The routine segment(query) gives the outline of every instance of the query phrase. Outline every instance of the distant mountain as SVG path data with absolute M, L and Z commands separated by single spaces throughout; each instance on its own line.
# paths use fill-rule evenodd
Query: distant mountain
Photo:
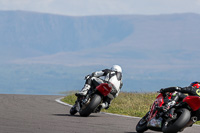
M 108 66 L 115 63 L 119 63 L 128 68 L 135 67 L 135 69 L 153 70 L 160 71 L 172 69 L 176 69 L 180 66 L 185 68 L 187 66 L 194 63 L 192 59 L 200 57 L 198 48 L 200 40 L 200 25 L 200 14 L 188 14 L 152 15 L 153 16 L 138 15 L 106 16 L 93 16 L 79 17 L 63 16 L 30 12 L 14 11 L 2 11 L 1 13 L 0 30 L 0 38 L 2 42 L 0 45 L 1 52 L 0 53 L 0 57 L 13 56 L 9 59 L 15 63 L 56 64 L 71 66 L 92 65 L 106 64 Z M 194 64 L 198 66 L 199 62 Z
M 30 12 L 18 11 L 0 11 L 0 38 L 1 42 L 0 47 L 0 57 L 11 56 L 23 58 L 24 56 L 37 57 L 35 56 L 54 54 L 61 52 L 70 52 L 79 51 L 97 48 L 99 49 L 109 47 L 109 45 L 113 52 L 120 48 L 120 52 L 125 56 L 133 55 L 133 53 L 139 54 L 140 49 L 149 50 L 159 49 L 159 51 L 168 51 L 166 50 L 175 51 L 185 49 L 193 49 L 200 41 L 199 35 L 200 31 L 199 22 L 200 24 L 200 15 L 196 14 L 178 14 L 166 15 L 146 16 L 138 15 L 116 16 L 95 16 L 81 17 L 63 16 Z
M 74 51 L 80 50 L 88 48 L 94 48 L 123 40 L 127 36 L 132 33 L 133 28 L 131 24 L 116 16 L 104 16 L 100 17 L 96 16 L 86 17 L 77 17 L 63 16 L 47 14 L 36 13 L 32 12 L 12 11 L 0 11 L 0 35 L 1 43 L 0 45 L 1 49 L 17 49 L 17 51 L 13 50 L 14 54 L 18 51 L 27 54 L 26 51 L 27 50 L 34 53 L 51 54 L 59 52 Z
M 198 48 L 200 40 L 200 15 L 188 13 L 182 14 L 154 15 L 147 16 L 145 15 L 130 15 L 108 16 L 88 16 L 82 17 L 66 16 L 40 13 L 20 11 L 0 11 L 0 64 L 13 64 L 9 67 L 0 67 L 0 71 L 8 70 L 8 74 L 12 75 L 17 72 L 21 75 L 26 75 L 22 69 L 28 69 L 27 65 L 49 65 L 54 74 L 55 79 L 56 66 L 69 68 L 62 71 L 63 74 L 70 72 L 70 76 L 75 80 L 72 72 L 78 71 L 82 74 L 88 73 L 96 68 L 100 68 L 109 67 L 113 64 L 119 64 L 123 67 L 125 87 L 128 91 L 130 87 L 137 88 L 141 88 L 141 85 L 147 86 L 151 89 L 162 87 L 169 85 L 179 85 L 185 85 L 194 80 L 199 80 L 199 65 L 200 51 Z M 47 73 L 42 71 L 44 67 L 31 68 L 29 75 L 34 74 L 34 70 L 42 73 L 44 78 Z M 12 65 L 22 65 L 20 71 Z M 46 81 L 53 82 L 50 75 Z M 4 83 L 3 88 L 9 88 Z M 58 80 L 65 81 L 64 77 Z M 37 81 L 42 79 L 32 78 Z M 24 78 L 20 81 L 24 83 Z M 17 81 L 21 79 L 16 77 Z M 26 81 L 27 86 L 30 83 Z M 2 80 L 5 77 L 0 77 Z M 73 66 L 75 70 L 72 70 Z M 14 78 L 12 81 L 16 81 Z M 87 72 L 85 70 L 87 67 Z

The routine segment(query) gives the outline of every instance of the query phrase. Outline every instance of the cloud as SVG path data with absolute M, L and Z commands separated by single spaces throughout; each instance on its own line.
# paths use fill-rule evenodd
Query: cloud
M 200 0 L 196 0 L 196 3 L 199 4 L 200 4 Z
M 165 1 L 157 0 L 142 0 L 144 1 L 138 0 L 100 0 L 96 1 L 92 0 L 16 0 L 0 0 L 0 10 L 23 10 L 41 12 L 68 15 L 76 16 L 97 15 L 103 15 L 124 14 L 162 14 L 190 12 L 196 13 L 200 13 L 200 0 L 169 0 Z

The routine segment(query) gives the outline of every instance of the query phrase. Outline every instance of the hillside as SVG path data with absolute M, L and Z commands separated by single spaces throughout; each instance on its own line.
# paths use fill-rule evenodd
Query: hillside
M 85 75 L 97 68 L 101 69 L 109 67 L 113 64 L 119 64 L 123 67 L 124 73 L 124 89 L 128 91 L 131 90 L 139 90 L 146 91 L 147 85 L 149 90 L 156 90 L 162 87 L 174 85 L 184 86 L 189 84 L 192 80 L 198 80 L 199 74 L 199 62 L 195 60 L 200 58 L 198 47 L 200 40 L 199 36 L 200 32 L 200 15 L 187 13 L 183 14 L 155 15 L 148 16 L 140 15 L 103 16 L 94 16 L 76 17 L 20 11 L 0 11 L 0 66 L 0 70 L 9 78 L 3 82 L 1 88 L 13 88 L 10 83 L 15 83 L 16 88 L 50 88 L 58 88 L 59 91 L 68 88 L 74 88 L 74 86 L 65 83 L 66 77 L 59 77 L 55 73 L 67 74 L 68 82 L 75 81 L 80 82 Z M 41 87 L 38 83 L 42 80 L 46 82 Z M 24 77 L 36 77 L 30 80 L 24 80 Z M 52 84 L 54 80 L 59 81 L 59 88 L 56 83 Z M 51 71 L 49 75 L 46 75 L 46 70 Z M 4 80 L 5 76 L 1 75 L 0 78 Z M 24 73 L 24 69 L 29 72 Z M 62 72 L 58 71 L 61 67 Z M 37 67 L 29 67 L 33 65 Z M 27 86 L 24 86 L 24 81 Z M 39 87 L 32 85 L 38 85 Z M 42 69 L 47 67 L 47 69 Z M 17 75 L 16 77 L 12 75 Z M 81 86 L 79 82 L 79 87 Z
M 23 59 L 24 55 L 33 57 L 43 55 L 55 54 L 62 52 L 79 52 L 85 50 L 94 51 L 94 50 L 108 47 L 114 49 L 112 51 L 121 56 L 122 55 L 126 57 L 135 55 L 140 56 L 145 59 L 144 55 L 152 53 L 149 53 L 144 54 L 141 50 L 152 50 L 159 49 L 159 51 L 165 52 L 169 50 L 173 54 L 182 50 L 191 49 L 197 45 L 200 40 L 199 37 L 200 28 L 198 25 L 200 21 L 200 15 L 194 14 L 176 14 L 168 15 L 146 16 L 137 15 L 121 16 L 89 16 L 83 17 L 63 16 L 30 12 L 16 11 L 0 11 L 0 36 L 1 42 L 0 46 L 1 50 L 1 56 L 5 56 L 6 52 L 8 56 L 14 55 Z
M 47 14 L 43 14 L 30 12 L 14 11 L 0 11 L 0 29 L 1 49 L 12 49 L 15 55 L 20 53 L 32 55 L 49 54 L 53 54 L 59 52 L 63 52 L 76 51 L 88 48 L 95 48 L 99 46 L 105 46 L 111 43 L 120 41 L 130 34 L 132 31 L 131 25 L 118 17 L 113 16 L 91 17 L 77 17 L 63 16 Z M 27 49 L 31 53 L 27 53 Z

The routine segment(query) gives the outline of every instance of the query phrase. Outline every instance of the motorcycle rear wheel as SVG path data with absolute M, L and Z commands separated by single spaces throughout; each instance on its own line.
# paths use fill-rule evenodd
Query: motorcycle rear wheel
M 165 133 L 176 133 L 182 129 L 188 122 L 190 120 L 191 114 L 189 110 L 184 108 L 180 109 L 179 109 L 175 112 L 178 114 L 179 112 L 179 116 L 174 123 L 169 124 L 165 125 L 165 122 L 162 129 L 162 131 Z
M 91 99 L 89 104 L 83 109 L 82 108 L 79 112 L 80 116 L 86 117 L 90 115 L 95 109 L 96 108 L 97 108 L 100 103 L 101 103 L 102 99 L 100 95 L 96 94 L 94 94 L 94 95 Z

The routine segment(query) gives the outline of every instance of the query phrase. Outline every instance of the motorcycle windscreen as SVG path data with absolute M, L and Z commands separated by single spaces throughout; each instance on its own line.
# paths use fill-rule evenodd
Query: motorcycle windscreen
M 96 88 L 102 95 L 106 96 L 111 92 L 112 88 L 106 83 L 103 83 L 96 87 Z
M 196 96 L 188 96 L 182 100 L 184 101 L 182 102 L 186 102 L 192 109 L 194 111 L 198 110 L 200 107 L 200 97 Z

